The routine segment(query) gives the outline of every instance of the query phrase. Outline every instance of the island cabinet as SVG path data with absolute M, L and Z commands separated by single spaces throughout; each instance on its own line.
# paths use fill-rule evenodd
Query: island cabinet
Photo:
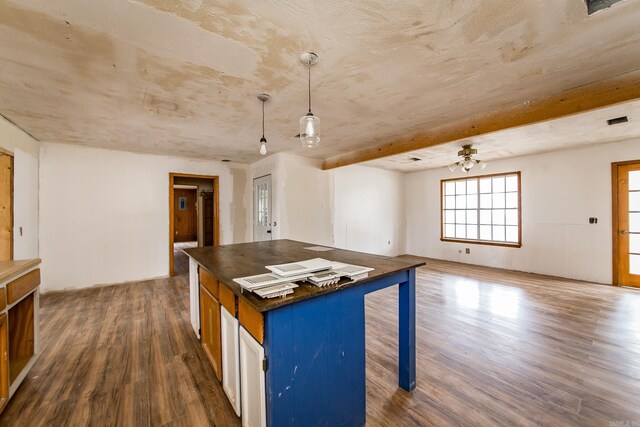
M 322 425 L 363 426 L 366 422 L 365 320 L 364 298 L 366 294 L 397 285 L 398 293 L 398 383 L 403 390 L 412 391 L 415 387 L 415 270 L 422 262 L 403 262 L 384 257 L 330 248 L 322 253 L 325 259 L 376 268 L 368 277 L 356 282 L 344 279 L 336 285 L 319 288 L 302 282 L 294 293 L 283 298 L 261 299 L 254 293 L 243 290 L 233 279 L 267 271 L 264 266 L 297 261 L 316 257 L 311 244 L 286 240 L 185 249 L 190 258 L 190 281 L 191 321 L 193 329 L 214 365 L 221 361 L 214 371 L 235 411 L 241 418 L 243 427 L 272 427 Z
M 39 259 L 0 262 L 0 412 L 4 409 L 8 401 L 18 388 L 35 362 L 39 352 L 39 290 L 40 280 Z

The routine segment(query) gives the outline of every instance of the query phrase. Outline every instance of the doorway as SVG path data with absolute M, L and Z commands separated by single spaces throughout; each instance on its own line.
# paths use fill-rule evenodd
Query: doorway
M 184 274 L 188 272 L 188 258 L 182 250 L 191 247 L 219 245 L 219 221 L 218 202 L 219 198 L 218 177 L 214 176 L 173 173 L 169 173 L 169 250 L 170 254 L 169 275 Z
M 253 233 L 254 241 L 263 241 L 272 239 L 271 220 L 271 175 L 268 175 L 254 179 L 253 186 L 253 209 L 254 213 L 253 218 Z
M 613 248 L 613 285 L 640 287 L 640 160 L 633 161 L 612 163 L 612 192 L 613 210 L 612 214 Z

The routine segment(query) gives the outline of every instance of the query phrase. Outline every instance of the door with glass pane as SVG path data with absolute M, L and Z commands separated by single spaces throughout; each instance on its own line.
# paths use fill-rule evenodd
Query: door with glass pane
M 254 227 L 254 241 L 260 241 L 271 240 L 271 175 L 266 176 L 254 179 L 253 191 L 254 203 Z
M 614 283 L 619 285 L 640 287 L 640 161 L 614 164 L 613 168 L 614 184 L 615 182 L 613 231 L 614 235 Z

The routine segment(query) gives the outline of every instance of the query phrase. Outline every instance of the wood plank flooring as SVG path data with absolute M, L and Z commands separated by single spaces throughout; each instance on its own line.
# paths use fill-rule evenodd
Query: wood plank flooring
M 628 426 L 640 424 L 640 291 L 635 290 L 431 260 L 417 271 L 417 388 L 411 395 L 397 388 L 397 288 L 390 288 L 367 296 L 367 421 L 369 426 L 475 425 Z M 46 295 L 41 298 L 41 327 L 43 354 L 1 416 L 0 425 L 13 425 L 240 426 L 190 327 L 188 316 L 188 287 L 186 275 L 172 278 Z

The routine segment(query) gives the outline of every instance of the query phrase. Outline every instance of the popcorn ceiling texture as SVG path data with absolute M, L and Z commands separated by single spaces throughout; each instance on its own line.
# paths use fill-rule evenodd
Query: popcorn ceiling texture
M 399 138 L 449 122 L 640 69 L 639 1 L 626 1 L 589 17 L 582 0 L 556 0 L 551 2 L 499 0 L 439 1 L 309 1 L 109 0 L 1 0 L 0 5 L 0 112 L 40 140 L 138 152 L 234 161 L 248 163 L 258 159 L 261 105 L 255 97 L 260 92 L 270 93 L 274 100 L 266 106 L 266 133 L 270 152 L 286 152 L 321 159 Z M 306 150 L 297 144 L 298 120 L 306 111 L 306 71 L 297 56 L 308 49 L 320 54 L 320 62 L 312 68 L 313 111 L 321 118 L 323 134 L 320 149 Z M 576 138 L 570 131 L 556 142 L 562 147 Z M 497 154 L 520 141 L 498 141 Z M 436 164 L 452 156 L 450 148 Z

